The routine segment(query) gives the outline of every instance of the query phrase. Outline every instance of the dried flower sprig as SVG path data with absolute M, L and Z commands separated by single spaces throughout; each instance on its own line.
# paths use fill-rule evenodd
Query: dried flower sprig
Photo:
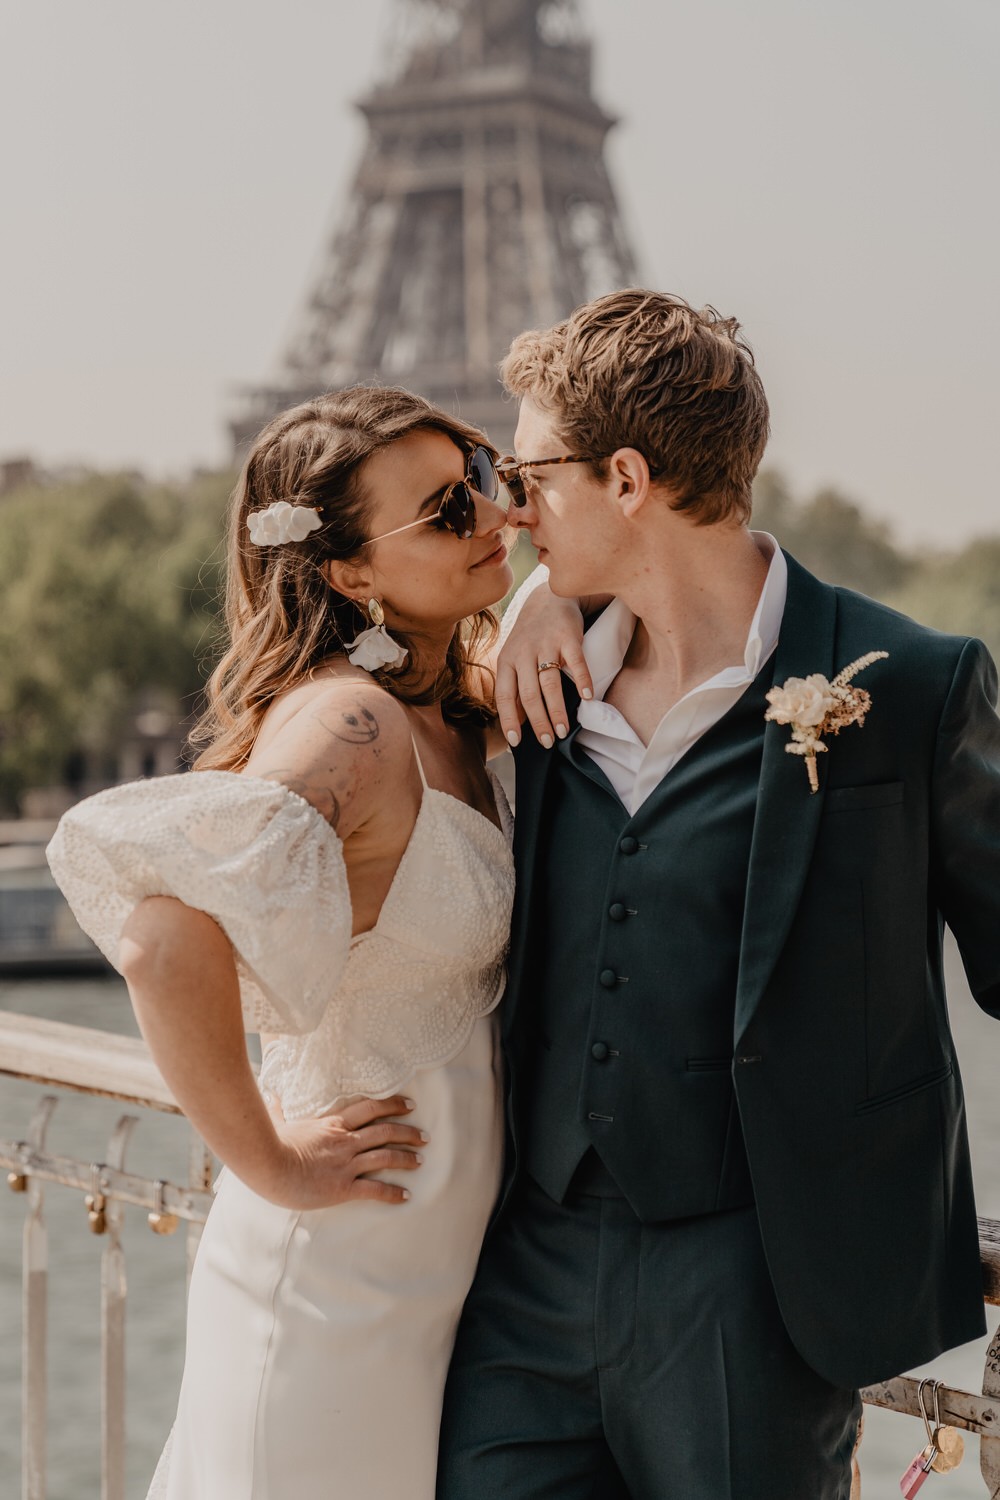
M 858 673 L 877 661 L 889 657 L 886 651 L 872 651 L 855 660 L 841 671 L 831 682 L 823 674 L 812 674 L 806 678 L 790 678 L 780 687 L 773 687 L 766 696 L 770 706 L 765 715 L 765 720 L 791 725 L 792 741 L 785 746 L 786 752 L 805 758 L 811 792 L 816 793 L 819 788 L 816 755 L 828 751 L 821 737 L 826 734 L 839 734 L 840 730 L 852 724 L 863 725 L 871 706 L 871 696 L 865 689 L 848 686 Z

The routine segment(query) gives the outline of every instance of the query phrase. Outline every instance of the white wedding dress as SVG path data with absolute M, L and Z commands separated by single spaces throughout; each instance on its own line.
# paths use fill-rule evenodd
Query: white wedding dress
M 404 1182 L 413 1196 L 404 1206 L 358 1201 L 299 1213 L 266 1202 L 225 1169 L 201 1242 L 190 1287 L 186 1361 L 176 1421 L 148 1495 L 155 1500 L 433 1500 L 442 1394 L 454 1335 L 499 1183 L 503 1135 L 499 1062 L 494 1009 L 500 997 L 513 891 L 509 808 L 494 780 L 503 831 L 461 801 L 427 786 L 412 834 L 374 929 L 354 937 L 341 840 L 310 805 L 275 782 L 210 770 L 131 784 L 92 797 L 64 816 L 50 849 L 51 865 L 79 920 L 114 964 L 124 918 L 147 895 L 168 894 L 215 917 L 234 943 L 247 1029 L 281 1034 L 265 1055 L 260 1081 L 280 1096 L 287 1119 L 327 1113 L 352 1095 L 388 1096 L 404 1088 L 417 1104 L 408 1120 L 431 1135 L 418 1171 L 385 1178 Z

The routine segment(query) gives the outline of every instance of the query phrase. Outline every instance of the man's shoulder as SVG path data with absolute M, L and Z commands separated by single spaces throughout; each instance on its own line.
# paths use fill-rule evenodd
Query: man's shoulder
M 940 631 L 864 594 L 837 585 L 838 617 L 842 629 L 852 630 L 861 629 L 877 630 L 899 650 L 928 660 L 956 662 L 971 637 Z
M 838 585 L 827 584 L 810 574 L 813 580 L 831 591 L 836 598 L 838 655 L 844 655 L 844 666 L 850 660 L 874 650 L 884 650 L 889 653 L 895 673 L 923 675 L 926 688 L 939 681 L 946 685 L 950 683 L 970 637 L 940 631 L 860 592 Z

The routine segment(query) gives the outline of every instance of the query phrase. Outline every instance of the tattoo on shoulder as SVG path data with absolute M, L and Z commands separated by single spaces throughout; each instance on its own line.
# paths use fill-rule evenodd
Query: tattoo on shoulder
M 380 727 L 374 712 L 363 706 L 357 705 L 350 709 L 336 712 L 328 707 L 317 709 L 315 716 L 316 720 L 333 734 L 335 738 L 347 743 L 358 744 L 372 744 L 380 736 Z
M 330 787 L 299 776 L 294 772 L 286 769 L 274 769 L 257 773 L 261 778 L 277 782 L 312 805 L 330 825 L 336 831 L 342 814 L 339 800 Z

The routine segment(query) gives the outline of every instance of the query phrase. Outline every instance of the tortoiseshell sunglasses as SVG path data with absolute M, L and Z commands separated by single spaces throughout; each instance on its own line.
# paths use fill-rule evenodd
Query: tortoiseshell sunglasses
M 520 460 L 510 455 L 502 457 L 496 464 L 496 472 L 502 484 L 507 488 L 512 504 L 517 508 L 522 508 L 528 503 L 524 481 L 520 471 L 534 467 L 598 462 L 611 456 L 610 454 L 596 455 L 563 455 L 549 458 L 530 460 Z M 657 478 L 664 471 L 649 464 L 649 478 Z
M 601 456 L 564 455 L 550 458 L 531 460 L 520 460 L 511 455 L 502 457 L 497 463 L 496 470 L 501 482 L 508 490 L 512 504 L 517 508 L 523 508 L 527 502 L 527 496 L 521 470 L 540 466 L 586 463 L 597 461 Z

